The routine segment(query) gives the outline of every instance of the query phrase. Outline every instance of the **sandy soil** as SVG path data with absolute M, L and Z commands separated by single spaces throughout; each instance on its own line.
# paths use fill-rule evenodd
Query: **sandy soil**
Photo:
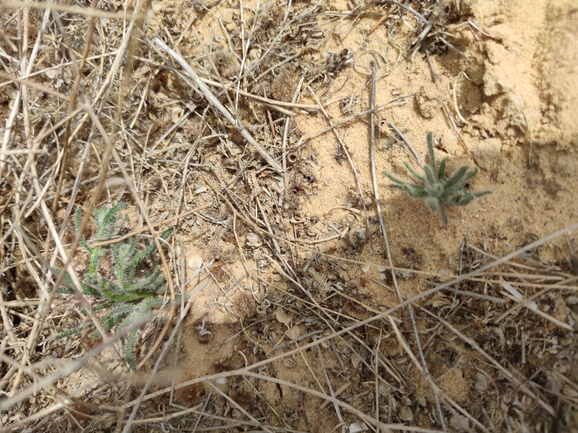
M 459 12 L 448 2 L 440 4 L 437 11 L 456 50 L 431 45 L 430 62 L 422 51 L 409 60 L 405 53 L 398 59 L 400 46 L 406 48 L 413 35 L 404 25 L 393 31 L 385 25 L 375 26 L 378 18 L 371 15 L 323 26 L 325 36 L 301 61 L 310 64 L 323 64 L 323 54 L 351 50 L 353 63 L 312 87 L 317 94 L 322 93 L 332 122 L 337 122 L 368 109 L 370 88 L 370 62 L 378 62 L 376 104 L 395 103 L 378 111 L 377 180 L 394 265 L 411 270 L 397 274 L 402 296 L 414 296 L 427 288 L 425 279 L 456 272 L 465 241 L 501 256 L 577 221 L 578 150 L 578 78 L 577 17 L 571 1 L 505 2 L 461 1 Z M 368 231 L 355 176 L 333 133 L 315 136 L 329 126 L 325 116 L 307 114 L 295 119 L 300 139 L 295 156 L 314 181 L 301 190 L 281 226 L 293 238 L 322 238 L 330 226 L 349 230 L 339 241 L 319 243 L 314 250 L 357 262 L 319 260 L 304 276 L 321 299 L 331 298 L 325 287 L 337 283 L 349 299 L 340 311 L 357 320 L 399 303 L 388 270 L 389 264 L 374 205 L 367 115 L 338 129 L 358 173 L 369 221 Z M 292 331 L 294 308 L 281 299 L 291 285 L 281 281 L 251 288 L 259 301 L 262 296 L 274 298 L 270 313 L 287 314 L 289 318 L 263 327 L 252 319 L 240 339 L 226 327 L 214 325 L 232 320 L 214 305 L 227 303 L 216 292 L 195 306 L 195 324 L 204 319 L 216 330 L 209 344 L 199 340 L 197 332 L 190 327 L 184 337 L 186 355 L 181 365 L 186 378 L 236 368 L 261 360 Z M 434 132 L 437 159 L 450 156 L 450 172 L 465 164 L 481 168 L 470 188 L 494 191 L 464 208 L 451 208 L 449 227 L 421 201 L 387 187 L 391 182 L 380 174 L 384 169 L 402 178 L 408 177 L 402 162 L 412 159 L 389 124 L 394 123 L 415 148 L 423 161 L 427 161 L 426 132 Z M 492 406 L 475 387 L 479 377 L 467 348 L 463 347 L 457 353 L 439 347 L 432 371 L 440 387 L 455 401 L 471 408 L 477 400 L 489 410 Z M 332 409 L 303 408 L 294 391 L 269 384 L 261 391 L 263 400 L 279 411 L 286 425 L 309 431 L 330 431 L 326 420 L 339 424 Z M 306 387 L 324 387 L 311 378 L 321 376 L 316 353 L 309 353 L 287 365 L 275 364 L 275 376 Z M 394 403 L 388 389 L 381 393 L 401 421 L 412 421 L 422 402 L 434 403 L 422 374 L 409 371 L 407 377 L 420 383 L 410 401 Z M 215 19 L 220 17 L 226 26 L 238 16 L 238 10 L 224 3 L 201 18 L 198 29 L 207 44 L 211 33 L 220 34 Z M 558 239 L 535 250 L 535 258 L 544 263 L 562 263 L 570 245 L 576 242 L 575 234 L 569 241 Z M 341 362 L 354 364 L 344 369 L 351 375 L 334 385 L 365 381 L 350 351 Z M 285 280 L 263 263 L 248 259 L 253 271 L 262 266 L 273 280 Z M 323 11 L 349 11 L 346 1 L 323 5 Z M 311 252 L 294 250 L 293 260 L 302 266 L 311 256 Z M 492 327 L 492 319 L 477 318 L 481 334 Z M 232 281 L 244 274 L 238 261 L 231 267 Z M 303 88 L 300 102 L 316 103 L 309 92 Z M 400 347 L 388 347 L 388 357 L 403 352 Z M 416 425 L 432 427 L 423 417 L 423 410 Z M 331 367 L 338 371 L 339 360 L 332 356 Z M 459 125 L 459 137 L 447 116 Z M 253 394 L 243 384 L 238 393 Z M 386 14 L 390 6 L 374 9 Z M 459 431 L 459 417 L 451 427 Z M 243 245 L 250 244 L 250 239 L 241 237 Z M 437 363 L 452 367 L 447 372 Z M 245 321 L 250 317 L 237 312 Z M 450 302 L 445 297 L 436 302 Z
M 397 308 L 403 301 L 482 267 L 578 221 L 578 9 L 573 0 L 451 1 L 406 1 L 427 23 L 398 2 L 306 1 L 252 1 L 156 0 L 145 20 L 140 42 L 134 44 L 134 66 L 123 104 L 119 129 L 111 128 L 120 80 L 111 79 L 111 93 L 99 114 L 108 130 L 122 131 L 119 148 L 154 221 L 192 211 L 176 223 L 170 258 L 175 267 L 185 264 L 175 281 L 185 278 L 194 302 L 170 359 L 142 402 L 143 430 L 209 431 L 391 431 L 578 432 L 578 302 L 575 279 L 578 274 L 578 233 L 570 231 L 493 268 L 416 301 L 411 308 Z M 73 421 L 66 411 L 56 412 L 61 428 L 101 431 L 123 423 L 118 407 L 129 410 L 155 358 L 133 377 L 111 351 L 57 384 L 66 394 L 80 393 L 92 412 Z M 436 160 L 448 157 L 449 174 L 466 165 L 481 170 L 466 186 L 470 191 L 493 191 L 464 207 L 448 208 L 449 226 L 422 201 L 392 188 L 383 171 L 409 180 L 404 161 L 420 171 L 408 141 L 423 164 L 428 164 L 427 133 L 433 132 Z M 150 42 L 161 36 L 204 78 L 212 79 L 211 90 L 284 170 L 280 174 L 267 165 L 253 147 L 202 98 L 167 54 Z M 86 139 L 95 150 L 83 178 L 97 177 L 104 140 L 84 125 L 71 142 L 71 161 L 63 191 L 70 191 Z M 93 347 L 79 336 L 65 342 L 54 342 L 47 327 L 45 352 L 64 359 L 77 358 Z M 131 200 L 130 216 L 135 224 L 143 222 L 129 191 L 113 169 L 102 202 Z M 55 402 L 46 389 L 0 420 L 6 425 L 39 412 Z M 111 18 L 95 35 L 95 57 L 116 46 L 123 34 Z M 57 73 L 40 73 L 33 80 L 63 92 L 72 86 L 76 72 L 69 64 Z M 59 333 L 82 315 L 63 301 L 56 302 L 47 321 Z M 17 87 L 13 84 L 0 88 L 0 118 L 9 117 Z M 370 103 L 373 80 L 375 84 L 375 181 L 372 173 Z M 74 49 L 82 51 L 83 26 L 65 20 Z M 146 354 L 157 334 L 153 325 L 139 336 L 139 358 Z M 59 50 L 39 56 L 37 68 L 50 68 L 62 61 Z M 289 103 L 289 116 L 242 93 Z M 34 212 L 28 231 L 41 240 L 46 235 L 43 221 Z M 16 178 L 0 186 L 0 206 L 9 203 Z M 30 15 L 31 41 L 40 27 L 41 13 Z M 108 55 L 89 63 L 103 78 Z M 233 373 L 257 362 L 260 376 Z M 13 301 L 35 297 L 20 284 Z M 380 227 L 374 184 L 377 190 L 388 243 Z M 81 253 L 74 260 L 79 274 L 87 266 Z M 92 189 L 82 187 L 76 201 L 86 200 Z M 43 164 L 56 167 L 56 155 L 49 154 Z M 16 253 L 14 272 L 26 273 Z M 32 94 L 31 100 L 54 102 L 45 95 Z M 535 304 L 520 305 L 513 291 Z M 5 33 L 14 38 L 19 34 L 13 23 Z M 341 409 L 321 397 L 338 397 Z M 331 335 L 350 326 L 352 330 L 336 338 Z M 119 4 L 105 2 L 110 11 L 119 11 Z M 369 320 L 394 307 L 394 313 Z M 325 111 L 306 109 L 321 103 Z

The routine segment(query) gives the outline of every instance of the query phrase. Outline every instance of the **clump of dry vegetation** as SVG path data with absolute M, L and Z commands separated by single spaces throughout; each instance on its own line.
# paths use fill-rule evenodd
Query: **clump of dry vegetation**
M 436 79 L 431 57 L 447 54 L 461 56 L 468 47 L 451 32 L 468 25 L 479 38 L 487 37 L 454 1 L 379 1 L 352 3 L 342 10 L 330 4 L 273 0 L 253 3 L 159 1 L 119 3 L 106 1 L 87 6 L 72 2 L 27 4 L 12 0 L 0 7 L 0 116 L 2 120 L 0 156 L 0 320 L 0 425 L 2 431 L 333 431 L 504 431 L 569 432 L 577 427 L 578 308 L 575 224 L 541 238 L 523 240 L 506 251 L 492 242 L 465 240 L 440 267 L 422 253 L 422 245 L 400 246 L 387 234 L 375 175 L 376 153 L 407 147 L 406 131 L 376 117 L 383 110 L 408 105 L 418 89 L 392 90 L 393 101 L 380 105 L 365 93 L 368 78 L 373 89 L 402 62 L 425 61 Z M 124 248 L 137 248 L 125 239 L 146 239 L 143 267 L 130 269 L 132 281 L 151 281 L 154 290 L 89 290 L 94 241 L 103 242 L 102 225 L 90 222 L 94 210 L 108 217 L 121 211 L 132 232 L 107 231 L 105 244 L 122 260 Z M 324 180 L 314 139 L 332 134 L 335 166 L 347 165 L 352 179 L 344 194 L 348 201 L 312 216 L 302 209 L 316 199 Z M 344 136 L 349 125 L 370 124 L 373 191 Z M 396 42 L 379 54 L 360 46 L 343 47 L 341 42 L 365 20 L 372 20 L 362 34 L 383 33 Z M 123 308 L 101 316 L 95 294 L 124 302 Z M 328 128 L 306 135 L 299 125 L 316 114 Z M 355 91 L 344 92 L 340 77 L 349 72 L 359 74 Z M 97 260 L 104 274 L 117 275 L 109 256 Z M 452 129 L 459 133 L 461 114 L 446 107 Z M 382 129 L 391 146 L 377 147 L 374 135 Z M 554 249 L 556 260 L 545 260 L 539 251 Z M 339 222 L 328 218 L 339 211 L 347 215 Z M 99 338 L 85 338 L 96 327 Z M 369 69 L 359 58 L 372 57 Z M 117 324 L 125 331 L 110 334 Z M 64 283 L 70 295 L 58 292 Z

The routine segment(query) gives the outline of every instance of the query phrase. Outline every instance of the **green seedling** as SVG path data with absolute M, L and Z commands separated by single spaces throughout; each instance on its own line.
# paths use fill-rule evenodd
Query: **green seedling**
M 165 291 L 165 278 L 161 268 L 156 259 L 156 244 L 143 238 L 142 245 L 136 235 L 109 245 L 91 247 L 83 237 L 81 244 L 89 254 L 88 271 L 81 285 L 84 293 L 94 298 L 93 310 L 105 312 L 101 317 L 102 326 L 107 331 L 113 330 L 120 332 L 162 305 Z M 128 206 L 128 203 L 120 203 L 112 207 L 102 207 L 93 211 L 93 216 L 96 223 L 96 242 L 113 239 L 127 231 L 123 228 L 129 217 L 121 218 L 119 212 Z M 138 329 L 134 329 L 126 336 L 125 357 L 131 369 L 136 370 L 134 351 Z M 60 333 L 56 338 L 63 338 L 94 327 L 93 323 Z M 75 230 L 79 231 L 81 214 L 78 207 L 75 217 Z M 104 258 L 110 265 L 111 270 L 105 274 L 102 264 Z M 172 232 L 172 228 L 161 234 L 161 239 L 167 239 Z M 65 280 L 73 287 L 71 276 L 66 273 Z M 59 293 L 71 293 L 68 288 L 60 288 Z M 92 337 L 99 337 L 98 330 L 88 334 Z
M 407 192 L 413 198 L 423 198 L 428 206 L 434 211 L 439 211 L 442 221 L 446 226 L 449 222 L 446 211 L 446 207 L 453 206 L 464 206 L 470 203 L 473 199 L 492 193 L 488 190 L 477 192 L 471 192 L 464 189 L 466 182 L 475 177 L 479 171 L 478 167 L 471 168 L 467 166 L 462 167 L 450 177 L 446 179 L 445 175 L 446 163 L 448 159 L 444 157 L 437 168 L 433 146 L 433 136 L 430 131 L 427 136 L 428 148 L 430 163 L 423 168 L 425 176 L 418 174 L 408 163 L 404 161 L 404 165 L 412 176 L 421 183 L 411 183 L 400 180 L 388 172 L 384 171 L 382 173 L 394 182 L 391 187 Z

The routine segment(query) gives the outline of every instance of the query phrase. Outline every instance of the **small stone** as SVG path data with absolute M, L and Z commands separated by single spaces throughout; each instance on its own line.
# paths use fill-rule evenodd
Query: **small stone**
M 477 373 L 476 376 L 475 389 L 481 391 L 483 391 L 487 390 L 487 379 L 485 375 L 481 373 Z
M 398 417 L 399 415 L 400 420 L 405 421 L 412 421 L 414 417 L 410 407 L 408 406 L 402 406 L 399 411 Z
M 367 426 L 363 422 L 360 426 L 358 423 L 353 423 L 349 425 L 349 433 L 357 433 L 368 430 Z
M 471 143 L 471 153 L 473 156 L 476 164 L 482 169 L 491 170 L 492 168 L 499 159 L 502 144 L 499 138 L 489 138 L 478 142 Z
M 250 232 L 246 234 L 246 238 L 247 242 L 246 243 L 247 247 L 252 248 L 258 248 L 262 246 L 262 242 L 261 238 L 257 235 Z
M 470 425 L 469 420 L 467 417 L 459 415 L 454 415 L 450 420 L 450 425 L 456 430 L 461 432 L 462 431 L 469 431 L 470 429 Z
M 187 263 L 188 267 L 194 272 L 198 271 L 202 266 L 203 264 L 203 259 L 199 256 L 192 256 L 188 258 Z

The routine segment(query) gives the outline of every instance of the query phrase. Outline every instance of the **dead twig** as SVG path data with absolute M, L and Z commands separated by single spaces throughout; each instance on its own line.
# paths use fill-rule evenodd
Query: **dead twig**
M 368 215 L 363 192 L 361 186 L 357 169 L 356 169 L 347 147 L 335 129 L 332 129 L 333 132 L 340 145 L 343 152 L 347 158 L 354 176 L 355 181 L 358 192 L 364 211 L 367 232 L 369 235 L 370 231 L 369 217 Z M 332 120 L 315 93 L 309 86 L 308 89 L 316 101 L 330 126 L 334 126 Z
M 517 387 L 533 399 L 552 416 L 555 416 L 555 411 L 549 404 L 533 391 L 521 380 L 517 378 L 514 374 L 505 368 L 485 351 L 472 339 L 463 334 L 448 322 L 440 317 L 422 308 L 423 311 L 440 321 L 445 326 L 454 333 L 461 339 L 472 347 L 485 358 L 510 381 Z
M 258 152 L 267 162 L 273 168 L 278 172 L 282 172 L 282 167 L 269 154 L 261 145 L 257 143 L 247 130 L 236 120 L 221 102 L 217 99 L 184 58 L 165 44 L 160 38 L 155 38 L 154 43 L 162 49 L 174 59 L 184 70 L 194 83 L 197 88 L 205 97 L 230 123 L 233 127 L 237 128 L 241 134 Z
M 402 96 L 394 99 L 384 104 L 379 105 L 372 109 L 366 110 L 360 113 L 333 124 L 329 127 L 322 130 L 305 139 L 304 144 L 336 128 L 352 122 L 361 118 L 372 112 L 376 112 L 383 108 L 392 107 L 400 105 L 405 104 L 407 101 L 413 94 Z
M 245 368 L 237 370 L 205 376 L 187 381 L 175 386 L 174 388 L 183 388 L 207 380 L 214 380 L 219 378 L 240 375 L 246 375 L 282 384 L 306 392 L 324 399 L 334 399 L 325 394 L 271 377 L 251 372 L 250 370 L 266 365 L 279 359 L 308 349 L 336 337 L 343 335 L 377 320 L 381 320 L 390 317 L 392 313 L 404 307 L 410 303 L 428 297 L 441 290 L 454 285 L 501 265 L 526 252 L 566 234 L 578 228 L 577 223 L 544 237 L 521 248 L 503 257 L 466 274 L 459 276 L 453 280 L 416 295 L 381 313 L 334 332 L 329 335 L 280 355 L 257 362 Z M 337 404 L 375 426 L 375 419 L 337 400 Z M 146 396 L 146 400 L 155 398 L 171 391 L 172 387 L 168 387 L 157 391 Z M 539 400 L 549 413 L 553 413 L 553 409 L 546 403 Z M 529 391 L 534 395 L 525 385 L 514 379 L 520 388 Z M 413 427 L 403 426 L 407 431 L 426 431 L 421 429 L 417 430 Z M 499 364 L 498 369 L 505 370 L 507 377 L 513 376 Z M 124 407 L 131 407 L 135 404 L 131 402 Z M 438 317 L 426 310 L 425 310 L 430 316 Z M 0 411 L 4 403 L 0 402 Z M 470 342 L 478 348 L 475 342 Z M 386 427 L 391 429 L 391 425 Z M 443 321 L 444 325 L 448 322 Z
M 424 354 L 422 349 L 421 342 L 413 310 L 411 302 L 408 305 L 408 309 L 414 333 L 414 337 L 420 358 L 423 370 L 424 376 L 430 385 L 435 398 L 436 408 L 441 426 L 444 432 L 448 431 L 446 428 L 445 419 L 441 407 L 439 397 L 435 390 L 435 387 L 432 386 L 433 381 L 429 372 Z
M 415 149 L 407 139 L 405 136 L 397 127 L 393 122 L 388 123 L 392 129 L 396 132 L 401 139 L 406 145 L 410 151 L 411 154 L 414 158 L 417 164 L 421 167 L 422 165 L 419 155 Z
M 376 148 L 375 137 L 375 110 L 376 76 L 377 71 L 374 63 L 372 61 L 371 66 L 372 75 L 371 82 L 370 105 L 372 110 L 370 113 L 370 154 L 372 178 L 377 212 L 381 230 L 384 240 L 390 265 L 393 266 L 389 242 L 382 212 L 377 181 L 375 157 Z M 395 272 L 392 271 L 392 275 L 398 297 L 401 301 L 401 296 L 395 275 Z

